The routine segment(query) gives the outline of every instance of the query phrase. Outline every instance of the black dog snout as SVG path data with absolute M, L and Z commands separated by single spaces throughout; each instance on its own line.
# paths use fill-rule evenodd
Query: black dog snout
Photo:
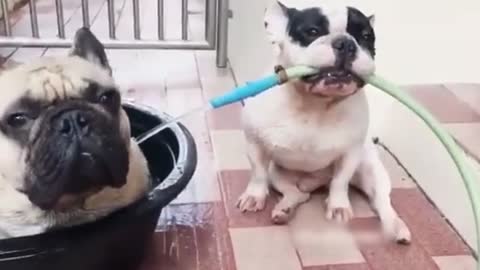
M 90 124 L 89 117 L 86 112 L 79 110 L 73 110 L 64 112 L 60 115 L 56 121 L 55 125 L 56 129 L 61 135 L 70 136 L 76 134 L 82 136 L 88 135 L 90 128 Z
M 345 37 L 340 37 L 342 38 L 338 38 L 332 42 L 332 47 L 339 53 L 344 54 L 342 55 L 354 56 L 357 50 L 356 44 L 355 43 L 352 39 Z

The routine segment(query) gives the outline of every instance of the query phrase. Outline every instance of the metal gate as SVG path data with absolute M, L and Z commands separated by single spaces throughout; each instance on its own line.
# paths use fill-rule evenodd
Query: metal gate
M 181 16 L 181 40 L 165 40 L 164 33 L 164 0 L 157 0 L 158 35 L 158 39 L 150 40 L 143 40 L 141 36 L 139 0 L 129 0 L 133 2 L 133 19 L 132 24 L 134 32 L 134 40 L 128 40 L 128 41 L 116 39 L 115 18 L 114 0 L 107 0 L 108 13 L 109 39 L 101 40 L 105 47 L 109 49 L 166 49 L 189 50 L 216 50 L 217 63 L 217 67 L 226 67 L 227 63 L 227 50 L 229 9 L 228 0 L 205 0 L 205 39 L 202 41 L 194 41 L 188 40 L 188 0 L 177 0 L 182 1 Z M 29 0 L 29 6 L 32 37 L 18 37 L 12 36 L 11 27 L 8 12 L 7 0 L 0 0 L 0 4 L 4 15 L 3 23 L 5 36 L 0 36 L 0 46 L 7 47 L 38 47 L 69 48 L 72 43 L 71 39 L 66 38 L 65 33 L 62 0 L 55 0 L 56 13 L 57 19 L 58 38 L 41 38 L 39 35 L 39 30 L 35 0 Z M 89 4 L 89 0 L 81 0 L 83 26 L 90 27 Z

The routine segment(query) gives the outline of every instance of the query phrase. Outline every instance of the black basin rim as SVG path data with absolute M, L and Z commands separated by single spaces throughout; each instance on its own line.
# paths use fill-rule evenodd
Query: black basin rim
M 179 148 L 178 153 L 178 157 L 174 167 L 170 173 L 160 184 L 150 191 L 150 196 L 157 194 L 171 186 L 175 185 L 177 180 L 183 176 L 183 172 L 187 162 L 188 162 L 189 150 L 190 150 L 188 146 L 189 144 L 185 131 L 180 125 L 179 123 L 172 123 L 167 129 L 173 132 L 178 141 Z M 124 101 L 122 105 L 128 108 L 136 109 L 150 116 L 157 118 L 164 119 L 168 121 L 174 118 L 168 114 L 159 111 L 149 106 L 136 104 L 128 101 Z

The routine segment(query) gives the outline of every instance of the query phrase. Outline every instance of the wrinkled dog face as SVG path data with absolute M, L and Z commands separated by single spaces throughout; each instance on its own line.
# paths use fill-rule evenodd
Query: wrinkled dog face
M 129 146 L 130 137 L 128 120 L 125 113 L 121 108 L 119 91 L 114 84 L 103 47 L 88 29 L 82 28 L 77 32 L 73 49 L 70 55 L 64 57 L 44 58 L 32 63 L 26 64 L 6 72 L 0 76 L 0 147 L 2 154 L 0 158 L 0 181 L 5 181 L 27 196 L 32 203 L 45 210 L 65 211 L 79 205 L 85 197 L 105 187 L 120 187 L 125 184 L 128 170 Z
M 301 7 L 288 7 L 281 3 L 274 0 L 273 5 L 267 9 L 265 17 L 265 25 L 271 41 L 279 50 L 279 63 L 285 66 L 304 65 L 320 68 L 320 74 L 303 78 L 303 88 L 309 93 L 321 96 L 345 96 L 353 94 L 365 84 L 360 78 L 374 73 L 375 35 L 373 28 L 373 16 L 368 17 L 355 8 L 335 4 L 335 0 L 329 4 L 326 0 L 311 1 Z

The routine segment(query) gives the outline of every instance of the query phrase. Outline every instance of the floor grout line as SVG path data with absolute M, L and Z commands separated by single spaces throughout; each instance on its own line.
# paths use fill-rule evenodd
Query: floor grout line
M 414 181 L 417 186 L 419 186 L 418 185 L 412 174 L 410 172 L 403 164 L 400 160 L 384 143 L 380 141 L 379 137 L 374 137 L 373 140 L 374 144 L 375 144 L 379 146 L 384 150 L 394 159 L 397 164 L 405 173 L 412 181 Z

